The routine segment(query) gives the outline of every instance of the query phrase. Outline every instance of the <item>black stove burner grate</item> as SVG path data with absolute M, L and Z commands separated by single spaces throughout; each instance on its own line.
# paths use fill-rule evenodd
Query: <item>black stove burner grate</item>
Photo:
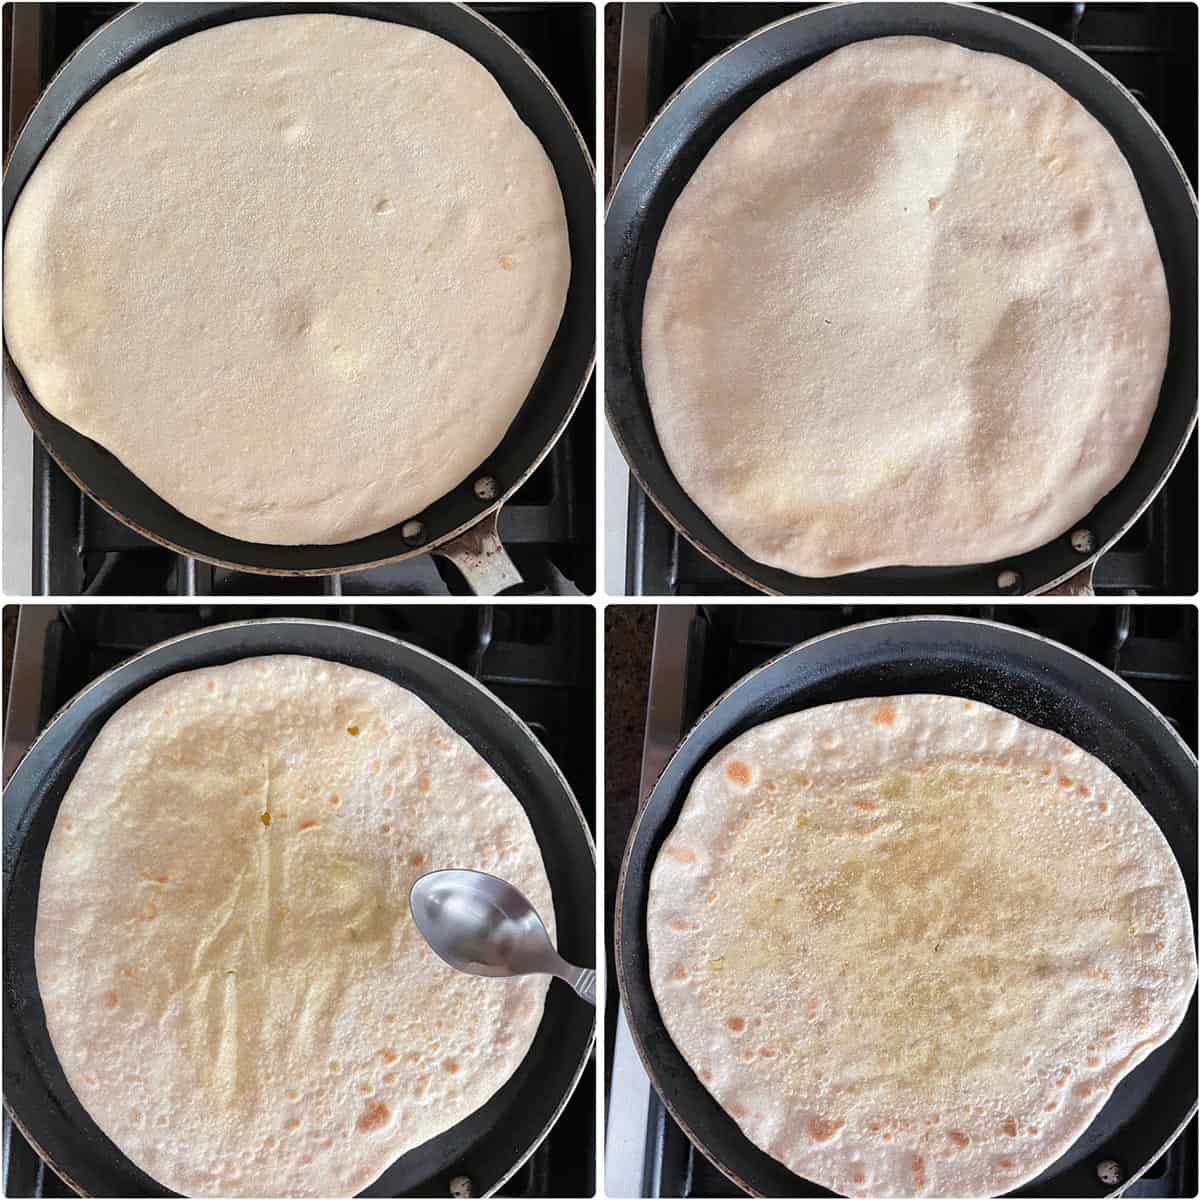
M 1194 754 L 1197 746 L 1197 610 L 1191 606 L 1076 606 L 1041 604 L 1034 606 L 965 606 L 953 608 L 953 614 L 1000 621 L 1061 642 L 1114 671 L 1151 703 L 1175 728 Z M 690 630 L 680 737 L 724 691 L 749 672 L 794 645 L 836 629 L 873 620 L 948 611 L 934 606 L 720 606 L 700 607 Z M 733 1197 L 746 1195 L 692 1146 L 651 1088 L 645 1164 L 646 1196 Z M 1128 1197 L 1176 1197 L 1197 1195 L 1197 1122 L 1194 1118 L 1186 1130 L 1144 1176 L 1122 1193 Z
M 87 683 L 147 647 L 197 629 L 233 621 L 266 617 L 296 617 L 347 622 L 395 636 L 436 654 L 476 678 L 529 725 L 564 773 L 595 837 L 593 708 L 594 702 L 594 615 L 588 606 L 329 605 L 252 607 L 233 605 L 81 605 L 62 608 L 46 630 L 40 697 L 12 697 L 36 706 L 38 730 Z M 498 1195 L 515 1197 L 590 1196 L 596 1189 L 593 1157 L 579 1148 L 595 1145 L 595 1063 L 593 1058 L 554 1128 Z M 15 1197 L 51 1197 L 76 1195 L 40 1159 L 5 1112 L 3 1119 L 3 1195 Z
M 446 560 L 429 555 L 373 569 L 323 577 L 264 576 L 217 567 L 177 554 L 134 532 L 84 495 L 35 439 L 33 471 L 33 595 L 319 596 L 471 595 L 459 571 Z M 590 595 L 596 585 L 593 542 L 595 477 L 594 380 L 587 388 L 574 418 L 547 458 L 501 510 L 498 534 L 526 582 L 521 592 L 559 594 L 576 589 Z M 541 5 L 527 2 L 473 4 L 527 53 L 554 86 L 595 155 L 594 80 L 595 72 L 594 11 L 590 4 Z M 37 73 L 43 88 L 75 49 L 126 4 L 41 4 Z
M 1073 42 L 1131 90 L 1163 131 L 1195 189 L 1197 176 L 1197 70 L 1196 59 L 1197 13 L 1191 4 L 989 4 Z M 1194 435 L 1169 481 L 1143 515 L 1096 565 L 1095 590 L 1099 595 L 1193 595 L 1197 588 L 1197 441 Z M 814 7 L 808 4 L 683 4 L 662 4 L 650 24 L 646 60 L 621 64 L 622 74 L 645 72 L 647 103 L 645 125 L 696 69 L 750 33 L 792 12 Z M 680 536 L 631 477 L 627 529 L 627 591 L 633 595 L 734 596 L 753 594 L 754 590 L 727 573 Z

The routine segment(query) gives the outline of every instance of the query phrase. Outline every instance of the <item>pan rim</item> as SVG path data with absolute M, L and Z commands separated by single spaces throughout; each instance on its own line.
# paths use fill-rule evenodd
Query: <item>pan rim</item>
M 942 5 L 954 9 L 977 10 L 1021 26 L 1066 50 L 1093 69 L 1131 105 L 1165 150 L 1184 188 L 1194 212 L 1200 212 L 1196 194 L 1175 152 L 1158 125 L 1129 89 L 1096 60 L 1068 41 L 1026 19 L 971 0 L 941 0 Z M 634 479 L 667 522 L 698 551 L 732 576 L 756 591 L 773 596 L 808 593 L 798 591 L 785 593 L 744 570 L 727 562 L 721 553 L 703 544 L 697 534 L 684 527 L 647 483 L 631 455 L 614 419 L 613 396 L 606 388 L 605 401 L 606 423 Z M 826 3 L 786 15 L 755 30 L 698 67 L 669 96 L 640 135 L 609 193 L 605 208 L 606 226 L 612 206 L 631 166 L 654 128 L 683 92 L 710 68 L 758 37 L 784 25 L 812 15 L 853 5 L 857 0 L 831 0 Z M 1091 567 L 1120 540 L 1144 513 L 1165 485 L 1186 449 L 1196 427 L 1200 408 L 1193 406 L 1190 417 L 1174 450 L 1159 477 L 1125 522 L 1101 545 L 1058 576 L 1023 593 L 1029 596 L 1044 594 Z M 980 564 L 959 564 L 960 568 L 997 564 L 1035 552 L 1060 539 L 1054 538 L 1017 556 L 1006 556 Z M 1115 486 L 1096 501 L 1097 505 L 1119 487 L 1129 475 L 1128 471 Z M 885 595 L 908 595 L 905 589 L 899 587 L 879 593 Z M 768 570 L 776 570 L 741 551 L 748 561 Z M 819 582 L 814 578 L 781 571 L 792 579 Z M 870 569 L 897 569 L 914 564 L 892 564 L 887 567 Z M 718 535 L 736 549 L 741 549 L 717 529 Z M 716 528 L 710 517 L 693 501 L 698 511 Z M 860 571 L 829 578 L 846 580 Z M 956 567 L 950 566 L 930 570 L 951 571 Z M 854 39 L 845 45 L 872 39 Z M 688 496 L 686 489 L 676 480 L 676 484 Z M 959 593 L 941 592 L 932 594 L 954 595 Z
M 632 853 L 650 803 L 665 776 L 689 740 L 720 704 L 763 672 L 792 655 L 826 641 L 866 629 L 923 622 L 991 627 L 1061 650 L 1115 682 L 1132 695 L 1171 736 L 1195 771 L 1198 760 L 1181 736 L 1152 704 L 1117 674 L 1083 653 L 1054 639 L 995 619 L 933 613 L 881 618 L 856 623 L 816 635 L 778 653 L 736 680 L 705 708 L 683 734 L 636 813 L 624 848 L 615 899 L 613 927 L 614 961 L 619 994 L 634 1047 L 657 1096 L 695 1148 L 729 1180 L 755 1197 L 763 1195 L 744 1181 L 692 1133 L 689 1123 L 659 1086 L 657 1074 L 644 1047 L 642 1031 L 632 1017 L 627 992 L 624 956 L 623 912 Z M 1104 1196 L 1117 1197 L 1150 1169 L 1166 1149 L 1173 1145 L 1200 1107 L 1200 1101 L 1194 1098 L 1187 1112 L 1166 1141 L 1136 1171 Z M 1170 1036 L 1174 1037 L 1195 1000 L 1189 997 L 1189 1005 Z M 640 916 L 645 917 L 645 903 L 639 903 Z
M 266 617 L 224 622 L 179 634 L 140 651 L 102 673 L 79 690 L 51 716 L 13 771 L 5 791 L 16 781 L 39 743 L 78 701 L 125 669 L 132 667 L 148 656 L 169 647 L 213 633 L 253 626 L 292 626 L 331 627 L 356 634 L 364 634 L 416 654 L 451 672 L 458 682 L 465 681 L 503 713 L 549 767 L 559 788 L 569 801 L 569 807 L 587 848 L 594 876 L 595 868 L 595 844 L 577 798 L 557 763 L 523 719 L 481 682 L 441 656 L 402 638 L 347 622 L 304 617 Z M 577 1089 L 582 1075 L 591 1059 L 596 1038 L 596 1021 L 593 1014 L 591 1027 L 569 1081 L 542 1128 L 508 1170 L 482 1193 L 483 1198 L 492 1196 L 520 1170 L 549 1134 Z M 89 1195 L 44 1152 L 14 1112 L 5 1090 L 3 1101 L 5 1109 L 39 1156 L 70 1188 L 82 1196 Z M 118 1153 L 131 1162 L 118 1147 Z
M 591 347 L 576 388 L 558 423 L 539 450 L 501 495 L 483 505 L 475 515 L 443 534 L 401 552 L 344 566 L 291 568 L 254 566 L 196 552 L 152 530 L 125 514 L 87 485 L 43 435 L 40 421 L 33 419 L 38 411 L 57 421 L 40 403 L 12 358 L 5 339 L 3 346 L 3 369 L 23 416 L 40 445 L 77 488 L 110 515 L 137 534 L 177 554 L 236 572 L 279 578 L 310 578 L 362 572 L 407 561 L 448 545 L 497 512 L 524 485 L 558 443 L 578 408 L 594 374 L 596 359 L 595 316 L 593 312 Z M 449 6 L 475 19 L 516 54 L 556 104 L 581 153 L 594 196 L 596 189 L 595 163 L 578 126 L 558 92 L 532 58 L 500 28 L 462 0 L 449 0 Z M 280 550 L 329 548 L 335 549 L 397 530 L 408 521 L 414 520 L 467 482 L 484 463 L 477 464 L 463 481 L 417 512 L 360 539 L 328 544 L 301 543 L 294 547 L 251 542 L 223 534 L 190 517 L 153 490 L 107 446 L 89 438 L 174 513 L 226 541 Z M 145 5 L 143 0 L 109 18 L 72 51 L 47 82 L 25 118 L 4 162 L 4 175 L 36 112 L 61 76 L 93 40 Z M 292 14 L 283 12 L 247 17 L 234 16 L 236 9 L 231 9 L 211 27 L 246 19 L 264 19 Z M 358 12 L 341 14 L 387 24 L 408 24 Z M 96 94 L 95 90 L 65 118 L 67 122 Z M 171 45 L 193 34 L 186 33 L 163 44 Z M 129 68 L 125 68 L 99 86 L 103 87 Z M 306 11 L 341 11 L 317 7 Z M 13 199 L 14 206 L 29 177 Z M 55 138 L 51 138 L 43 149 L 43 155 Z

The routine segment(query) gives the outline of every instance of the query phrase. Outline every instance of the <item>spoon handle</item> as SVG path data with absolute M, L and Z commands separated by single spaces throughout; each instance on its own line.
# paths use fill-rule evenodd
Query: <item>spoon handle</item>
M 596 1005 L 595 984 L 596 974 L 594 970 L 585 968 L 580 968 L 565 963 L 566 969 L 560 976 L 579 996 L 594 1006 Z

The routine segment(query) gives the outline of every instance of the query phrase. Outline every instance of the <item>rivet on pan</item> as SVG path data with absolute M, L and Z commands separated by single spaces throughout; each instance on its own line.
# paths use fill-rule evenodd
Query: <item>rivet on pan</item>
M 451 1179 L 449 1185 L 450 1196 L 469 1200 L 474 1196 L 474 1188 L 471 1179 L 463 1174 Z
M 1125 1173 L 1120 1163 L 1115 1160 L 1108 1159 L 1100 1162 L 1096 1168 L 1096 1175 L 1102 1183 L 1108 1186 L 1115 1186 L 1121 1184 L 1125 1177 Z
M 425 540 L 425 532 L 423 523 L 417 520 L 411 520 L 404 523 L 401 528 L 401 533 L 405 540 L 411 544 L 419 544 Z
M 1021 577 L 1019 573 L 1011 569 L 1005 569 L 998 574 L 997 581 L 997 585 L 1000 591 L 1005 592 L 1015 592 L 1020 590 L 1021 584 Z
M 1080 527 L 1072 533 L 1070 538 L 1073 549 L 1082 554 L 1088 554 L 1094 550 L 1095 542 L 1094 537 L 1091 531 Z
M 487 476 L 483 476 L 476 480 L 473 485 L 474 493 L 478 499 L 485 501 L 490 501 L 496 498 L 497 492 L 497 485 L 495 479 Z

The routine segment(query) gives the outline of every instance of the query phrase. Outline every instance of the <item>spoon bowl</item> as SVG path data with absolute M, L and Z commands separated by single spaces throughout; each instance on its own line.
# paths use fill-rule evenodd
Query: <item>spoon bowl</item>
M 554 975 L 568 983 L 577 993 L 594 1004 L 594 971 L 569 965 L 558 955 L 536 910 L 519 890 L 496 876 L 470 869 L 448 869 L 426 873 L 415 882 L 410 893 L 410 907 L 416 926 L 435 953 L 451 967 L 476 976 L 499 977 L 541 973 Z

